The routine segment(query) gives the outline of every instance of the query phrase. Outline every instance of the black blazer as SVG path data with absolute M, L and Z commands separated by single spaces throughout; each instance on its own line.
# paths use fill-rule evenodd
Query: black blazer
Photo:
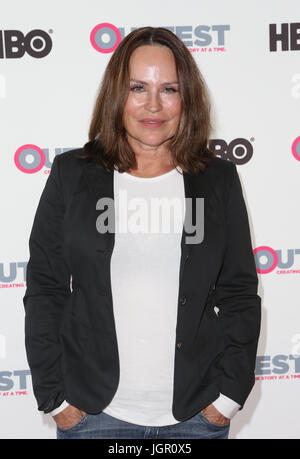
M 27 287 L 23 301 L 25 309 L 25 344 L 38 409 L 47 413 L 58 407 L 64 400 L 90 414 L 99 413 L 111 402 L 119 384 L 119 356 L 113 309 L 110 273 L 110 261 L 114 245 L 114 232 L 98 233 L 95 222 L 101 212 L 95 208 L 100 197 L 113 197 L 113 174 L 98 165 L 76 157 L 83 149 L 69 151 L 56 156 L 37 208 L 29 240 L 30 258 L 27 267 Z M 185 195 L 191 198 L 204 197 L 204 240 L 197 244 L 186 244 L 185 224 L 182 233 L 175 353 L 173 402 L 172 411 L 177 421 L 185 421 L 219 397 L 220 392 L 243 406 L 254 384 L 256 354 L 260 328 L 261 300 L 257 293 L 258 280 L 252 247 L 247 212 L 235 163 L 216 157 L 207 169 L 196 176 L 183 172 Z M 217 314 L 214 309 L 215 305 L 220 310 Z M 70 286 L 72 276 L 72 292 Z

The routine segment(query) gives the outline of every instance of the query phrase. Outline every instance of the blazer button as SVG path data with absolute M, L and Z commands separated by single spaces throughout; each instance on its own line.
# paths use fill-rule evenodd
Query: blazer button
M 183 343 L 182 342 L 178 342 L 176 345 L 176 348 L 179 349 L 182 347 Z
M 187 301 L 187 300 L 186 296 L 181 296 L 180 299 L 180 303 L 181 305 L 185 305 Z

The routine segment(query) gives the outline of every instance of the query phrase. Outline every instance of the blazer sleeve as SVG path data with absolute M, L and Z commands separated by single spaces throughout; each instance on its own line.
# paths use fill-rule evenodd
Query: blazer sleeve
M 25 310 L 25 344 L 28 362 L 31 372 L 34 395 L 37 401 L 39 410 L 48 413 L 58 407 L 65 398 L 63 380 L 61 372 L 61 346 L 59 340 L 59 330 L 65 306 L 71 293 L 70 286 L 70 273 L 65 263 L 62 252 L 62 228 L 65 210 L 59 167 L 59 157 L 55 156 L 52 167 L 39 201 L 29 239 L 29 245 L 30 257 L 27 265 L 26 276 L 27 285 L 23 302 Z
M 257 295 L 258 281 L 254 256 L 252 247 L 248 216 L 244 200 L 240 181 L 235 163 L 231 163 L 231 181 L 226 208 L 226 224 L 224 229 L 226 237 L 226 246 L 222 265 L 215 286 L 215 304 L 219 310 L 218 315 L 225 343 L 225 350 L 221 363 L 223 369 L 220 392 L 241 405 L 241 410 L 255 383 L 255 362 L 260 331 L 261 315 L 261 298 Z

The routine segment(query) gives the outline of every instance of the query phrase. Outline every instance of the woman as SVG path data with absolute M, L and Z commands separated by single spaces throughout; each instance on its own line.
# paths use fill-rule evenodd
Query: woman
M 257 277 L 246 209 L 236 167 L 233 163 L 216 157 L 207 147 L 211 129 L 209 100 L 205 84 L 196 64 L 183 42 L 167 29 L 144 27 L 131 32 L 119 45 L 107 66 L 96 103 L 89 133 L 89 142 L 81 149 L 67 152 L 55 157 L 49 177 L 39 203 L 30 237 L 30 258 L 27 269 L 27 289 L 24 297 L 27 355 L 39 410 L 52 414 L 56 422 L 58 438 L 228 438 L 230 420 L 244 404 L 254 384 L 255 360 L 260 327 L 260 298 L 257 293 Z M 161 215 L 155 214 L 157 200 L 163 200 Z

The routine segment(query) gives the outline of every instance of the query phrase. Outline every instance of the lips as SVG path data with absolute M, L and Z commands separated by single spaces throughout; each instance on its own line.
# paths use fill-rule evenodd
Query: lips
M 157 119 L 147 118 L 140 121 L 144 126 L 151 127 L 159 127 L 166 121 L 159 119 Z

